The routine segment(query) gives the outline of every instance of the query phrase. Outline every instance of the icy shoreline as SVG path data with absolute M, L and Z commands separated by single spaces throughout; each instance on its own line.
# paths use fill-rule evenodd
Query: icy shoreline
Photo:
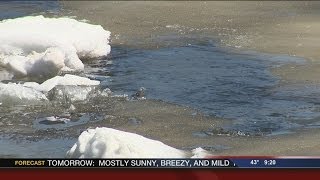
M 52 77 L 56 75 L 61 71 L 80 71 L 84 69 L 84 65 L 80 59 L 86 59 L 103 57 L 109 54 L 111 50 L 109 43 L 110 32 L 103 29 L 103 27 L 99 25 L 93 25 L 65 17 L 59 18 L 46 18 L 42 16 L 28 16 L 19 18 L 0 21 L 0 65 L 4 67 L 15 76 L 27 76 L 48 77 Z
M 32 77 L 38 79 L 48 79 L 41 84 L 34 82 L 10 83 L 7 84 L 0 82 L 0 102 L 12 104 L 20 103 L 24 104 L 48 101 L 49 92 L 54 88 L 61 87 L 57 93 L 64 93 L 62 88 L 75 87 L 67 90 L 71 95 L 72 100 L 84 100 L 87 94 L 92 90 L 94 86 L 98 86 L 100 82 L 83 77 L 67 74 L 63 76 L 56 76 L 62 72 L 81 71 L 84 69 L 84 65 L 80 59 L 89 59 L 107 56 L 111 50 L 109 43 L 110 32 L 105 30 L 99 25 L 94 25 L 78 21 L 67 17 L 53 18 L 47 18 L 43 16 L 28 16 L 20 18 L 8 19 L 0 21 L 0 66 L 5 68 L 2 75 L 5 79 L 9 78 Z M 81 86 L 86 86 L 86 88 L 77 88 Z

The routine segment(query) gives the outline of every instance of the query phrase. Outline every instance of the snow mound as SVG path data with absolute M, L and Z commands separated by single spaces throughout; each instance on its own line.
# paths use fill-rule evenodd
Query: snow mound
M 149 139 L 137 134 L 122 131 L 109 128 L 101 127 L 103 128 L 90 129 L 86 131 L 82 132 L 77 141 L 71 149 L 67 152 L 66 157 L 69 158 L 185 158 L 190 154 L 182 150 L 176 149 L 165 144 L 159 141 Z M 201 158 L 199 156 L 204 154 L 204 150 L 202 151 L 200 147 L 199 149 L 193 152 L 194 153 L 201 152 L 201 155 L 195 154 L 189 157 Z
M 99 25 L 93 25 L 68 18 L 46 18 L 42 16 L 28 16 L 25 17 L 0 21 L 0 65 L 6 68 L 16 76 L 41 76 L 43 77 L 56 75 L 59 71 L 74 71 L 83 70 L 84 66 L 80 59 L 87 58 L 95 58 L 105 56 L 110 53 L 111 48 L 109 42 L 110 32 L 103 29 L 103 27 Z

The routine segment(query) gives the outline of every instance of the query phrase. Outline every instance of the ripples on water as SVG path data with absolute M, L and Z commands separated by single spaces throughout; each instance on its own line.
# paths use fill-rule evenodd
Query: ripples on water
M 15 18 L 29 15 L 34 13 L 39 14 L 39 13 L 52 14 L 59 12 L 60 6 L 58 1 L 1 1 L 0 6 L 0 20 L 11 18 Z
M 262 54 L 254 52 L 246 52 L 240 53 L 233 50 L 223 49 L 216 47 L 212 44 L 208 44 L 205 46 L 192 45 L 180 47 L 152 50 L 129 50 L 125 51 L 120 48 L 113 48 L 113 65 L 111 69 L 112 76 L 110 86 L 111 89 L 119 93 L 132 93 L 141 86 L 147 88 L 147 97 L 172 102 L 197 108 L 210 115 L 234 120 L 234 125 L 230 128 L 245 132 L 266 134 L 283 132 L 289 129 L 308 125 L 306 119 L 310 120 L 320 116 L 318 103 L 309 98 L 304 97 L 311 93 L 316 93 L 316 87 L 296 86 L 290 86 L 284 87 L 279 85 L 279 80 L 270 73 L 270 69 L 287 63 L 304 63 L 304 59 L 293 57 L 277 55 Z

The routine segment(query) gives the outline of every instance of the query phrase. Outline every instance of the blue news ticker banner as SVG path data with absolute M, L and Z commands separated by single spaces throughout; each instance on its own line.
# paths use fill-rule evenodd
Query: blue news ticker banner
M 204 159 L 0 159 L 0 168 L 12 168 L 21 167 L 25 168 L 29 167 L 62 168 L 82 168 L 80 167 L 91 168 L 320 168 L 320 158 L 315 158 L 307 157 L 303 158 L 299 157 L 222 157 L 212 157 Z
M 320 158 L 297 158 L 291 157 L 293 158 L 235 158 L 229 159 L 240 168 L 320 168 Z

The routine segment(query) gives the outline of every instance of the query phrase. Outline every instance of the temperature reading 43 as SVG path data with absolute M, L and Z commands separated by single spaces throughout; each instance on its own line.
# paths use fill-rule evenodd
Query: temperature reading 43
M 252 165 L 257 165 L 259 162 L 259 160 L 251 160 L 250 163 Z

